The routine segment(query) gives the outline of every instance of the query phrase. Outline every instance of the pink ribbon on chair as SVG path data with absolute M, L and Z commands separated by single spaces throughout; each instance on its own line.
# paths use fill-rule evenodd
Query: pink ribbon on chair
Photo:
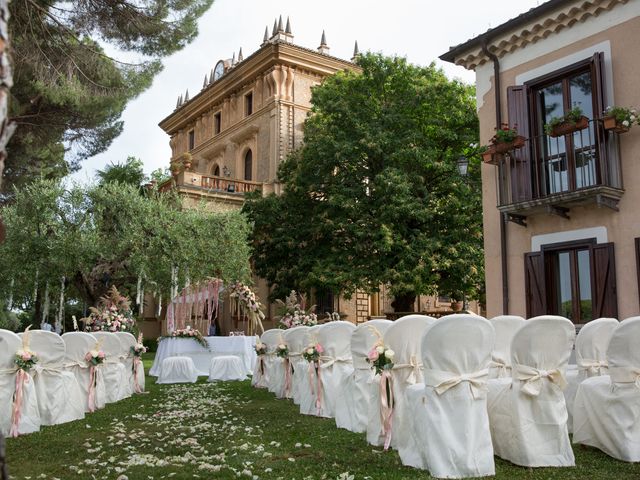
M 96 408 L 96 384 L 97 380 L 96 375 L 96 366 L 92 365 L 89 368 L 90 380 L 89 378 L 88 401 L 88 406 L 89 412 L 95 412 Z
M 393 418 L 393 409 L 394 405 L 393 392 L 393 383 L 391 374 L 388 370 L 384 370 L 381 374 L 379 393 L 380 391 L 380 412 L 382 428 L 382 433 L 385 437 L 384 446 L 384 450 L 388 450 L 391 441 Z
M 138 377 L 137 379 L 138 368 L 141 363 L 140 357 L 134 356 L 133 361 L 133 366 L 134 388 L 134 392 L 138 394 L 139 394 L 143 393 L 142 389 L 139 384 Z
M 284 394 L 285 398 L 289 398 L 291 391 L 291 366 L 290 362 L 288 358 L 285 358 L 284 361 L 285 371 Z
M 23 400 L 23 394 L 24 384 L 28 382 L 29 374 L 22 369 L 18 369 L 16 376 L 16 382 L 13 405 L 12 406 L 12 412 L 10 432 L 10 437 L 17 437 L 19 434 L 19 425 Z
M 320 373 L 320 366 L 318 361 L 315 361 L 314 364 L 316 375 L 317 388 L 316 395 L 316 402 L 317 416 L 321 416 L 322 412 L 322 402 L 323 388 L 322 381 Z

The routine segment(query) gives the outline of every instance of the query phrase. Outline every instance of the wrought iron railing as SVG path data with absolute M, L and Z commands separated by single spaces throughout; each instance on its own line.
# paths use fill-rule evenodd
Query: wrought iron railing
M 590 120 L 587 128 L 557 137 L 544 134 L 527 139 L 524 146 L 502 155 L 497 168 L 498 202 L 499 207 L 550 197 L 561 196 L 567 193 L 584 191 L 603 186 L 622 190 L 618 134 L 604 129 L 600 120 Z

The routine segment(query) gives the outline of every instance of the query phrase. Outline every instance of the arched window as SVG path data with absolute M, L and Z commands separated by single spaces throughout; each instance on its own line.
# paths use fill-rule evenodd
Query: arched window
M 253 180 L 252 179 L 252 152 L 250 149 L 246 152 L 244 160 L 244 180 L 249 181 Z
M 216 164 L 214 169 L 213 176 L 220 176 L 220 169 L 219 165 Z

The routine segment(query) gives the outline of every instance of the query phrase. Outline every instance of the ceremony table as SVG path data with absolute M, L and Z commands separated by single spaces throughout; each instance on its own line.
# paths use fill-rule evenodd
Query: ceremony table
M 240 358 L 248 374 L 252 373 L 256 360 L 256 356 L 254 348 L 257 336 L 231 336 L 227 337 L 214 336 L 205 338 L 209 348 L 205 348 L 193 339 L 185 338 L 165 338 L 159 342 L 155 359 L 149 373 L 153 376 L 159 376 L 162 362 L 166 358 L 174 356 L 184 356 L 192 358 L 199 376 L 208 376 L 211 359 L 216 356 L 233 355 Z

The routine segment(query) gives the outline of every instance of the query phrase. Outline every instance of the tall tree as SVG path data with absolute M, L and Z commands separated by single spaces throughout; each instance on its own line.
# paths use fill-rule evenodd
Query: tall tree
M 103 170 L 99 170 L 96 172 L 99 182 L 103 184 L 116 182 L 141 187 L 146 178 L 143 169 L 143 162 L 135 157 L 129 156 L 124 163 L 111 163 Z
M 127 103 L 151 85 L 152 79 L 161 69 L 160 59 L 182 48 L 197 35 L 197 20 L 212 4 L 213 0 L 23 0 L 12 3 L 10 29 L 14 59 L 15 87 L 12 91 L 10 115 L 19 128 L 8 147 L 10 158 L 6 161 L 4 188 L 0 194 L 9 195 L 13 185 L 21 185 L 34 177 L 57 178 L 77 169 L 80 161 L 104 151 L 124 128 L 120 117 Z M 136 63 L 130 63 L 130 58 L 137 58 Z
M 57 180 L 37 180 L 16 192 L 14 202 L 3 208 L 8 230 L 6 242 L 0 246 L 0 300 L 12 296 L 14 304 L 33 311 L 38 323 L 47 283 L 51 294 L 59 295 L 63 277 L 67 296 L 93 306 L 111 285 L 116 285 L 131 296 L 136 287 L 139 275 L 143 276 L 147 291 L 155 291 L 167 298 L 171 286 L 173 266 L 178 268 L 180 286 L 189 278 L 193 282 L 214 276 L 229 282 L 237 280 L 246 281 L 249 277 L 249 248 L 247 240 L 249 228 L 246 218 L 239 212 L 213 213 L 202 208 L 182 209 L 178 198 L 172 195 L 152 193 L 141 197 L 136 186 L 114 182 L 88 187 L 77 186 L 67 189 Z
M 254 260 L 257 272 L 278 287 L 313 287 L 353 293 L 357 288 L 375 292 L 382 284 L 389 285 L 395 297 L 395 310 L 408 311 L 417 294 L 448 294 L 459 299 L 464 295 L 475 297 L 483 276 L 480 170 L 477 152 L 478 127 L 473 88 L 449 79 L 433 65 L 424 68 L 408 64 L 404 59 L 365 54 L 358 59 L 363 72 L 341 72 L 329 78 L 312 92 L 312 113 L 304 125 L 304 145 L 283 164 L 279 173 L 285 192 L 281 197 L 252 198 L 245 207 L 255 225 L 253 236 Z M 458 170 L 458 161 L 463 155 L 470 160 L 468 176 L 462 177 Z

